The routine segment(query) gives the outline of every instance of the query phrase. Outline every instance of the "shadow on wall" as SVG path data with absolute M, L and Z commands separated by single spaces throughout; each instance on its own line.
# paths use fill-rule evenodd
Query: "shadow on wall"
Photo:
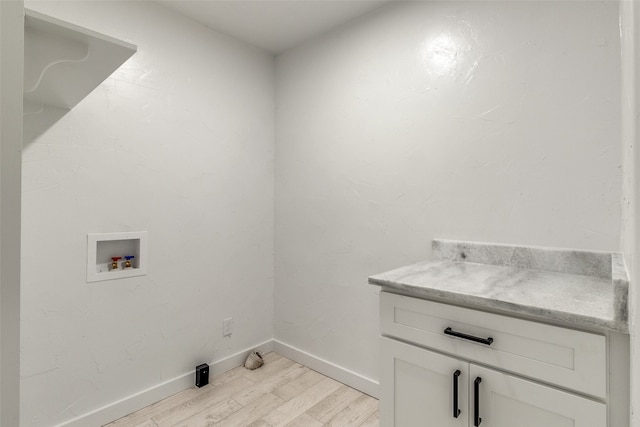
M 36 108 L 30 109 L 25 101 L 24 109 L 23 126 L 23 142 L 24 146 L 28 146 L 49 129 L 63 117 L 69 110 L 62 108 L 45 105 L 41 105 L 39 109 Z

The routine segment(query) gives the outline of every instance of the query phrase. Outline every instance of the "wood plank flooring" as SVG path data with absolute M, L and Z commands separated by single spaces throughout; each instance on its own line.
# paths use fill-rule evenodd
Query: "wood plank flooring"
M 251 371 L 241 366 L 210 379 L 210 384 L 204 387 L 188 389 L 106 425 L 105 427 L 199 427 L 203 426 L 292 427 L 357 427 L 378 427 L 378 400 L 272 352 L 264 355 L 265 363 L 261 368 Z

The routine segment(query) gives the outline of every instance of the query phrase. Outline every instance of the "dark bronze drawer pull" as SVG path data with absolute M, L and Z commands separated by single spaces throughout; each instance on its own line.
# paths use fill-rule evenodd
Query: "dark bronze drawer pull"
M 485 339 L 471 335 L 466 334 L 452 330 L 452 328 L 448 327 L 444 330 L 444 334 L 449 335 L 468 340 L 488 345 L 491 345 L 493 342 L 493 338 L 489 337 Z

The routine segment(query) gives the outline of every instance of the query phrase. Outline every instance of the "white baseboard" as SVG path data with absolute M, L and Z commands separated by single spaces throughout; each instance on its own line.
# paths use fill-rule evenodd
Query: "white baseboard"
M 379 386 L 378 382 L 310 354 L 285 343 L 275 340 L 269 340 L 260 344 L 236 353 L 224 359 L 210 363 L 210 377 L 220 374 L 243 364 L 251 351 L 255 350 L 265 353 L 274 351 L 288 358 L 371 396 L 378 398 L 379 394 Z M 195 372 L 191 371 L 160 384 L 126 397 L 122 399 L 58 425 L 55 427 L 74 427 L 101 426 L 152 404 L 163 399 L 194 386 Z
M 58 425 L 55 427 L 74 427 L 101 426 L 152 404 L 163 399 L 194 386 L 195 376 L 195 371 L 192 371 L 132 395 Z M 210 376 L 214 376 L 227 371 L 243 364 L 251 351 L 256 350 L 266 353 L 273 350 L 273 340 L 268 340 L 256 346 L 251 347 L 218 361 L 210 363 Z
M 320 358 L 277 340 L 273 340 L 273 351 L 300 364 L 308 367 L 316 371 L 373 397 L 379 398 L 379 383 L 371 379 Z

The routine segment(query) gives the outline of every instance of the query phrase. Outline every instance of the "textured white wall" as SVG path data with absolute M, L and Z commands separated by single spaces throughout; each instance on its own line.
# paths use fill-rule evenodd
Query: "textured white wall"
M 0 344 L 0 426 L 19 426 L 19 409 L 20 317 L 20 197 L 22 130 L 22 99 L 23 45 L 24 25 L 22 1 L 0 1 L 0 8 Z
M 273 337 L 273 238 L 274 62 L 271 56 L 202 27 L 152 2 L 28 2 L 26 6 L 81 26 L 136 44 L 139 52 L 60 121 L 24 149 L 23 204 L 22 424 L 49 427 L 193 370 L 198 363 L 215 361 Z M 86 236 L 87 232 L 149 231 L 148 276 L 86 284 Z M 230 339 L 222 337 L 222 319 L 233 316 L 235 332 Z
M 378 289 L 366 284 L 368 275 L 427 258 L 433 237 L 604 250 L 619 250 L 621 180 L 620 163 L 620 51 L 617 3 L 613 2 L 417 2 L 394 4 L 300 48 L 288 52 L 277 58 L 276 169 L 276 277 L 275 338 L 363 375 L 378 379 Z
M 621 114 L 622 168 L 622 193 L 621 250 L 623 251 L 629 272 L 632 273 L 634 248 L 635 192 L 636 188 L 635 179 L 634 156 L 636 152 L 636 144 L 638 122 L 636 116 L 637 105 L 636 94 L 636 64 L 637 60 L 635 39 L 639 29 L 635 27 L 638 11 L 634 1 L 624 0 L 620 2 L 621 42 L 621 103 L 622 107 Z
M 621 245 L 631 278 L 630 285 L 630 317 L 631 353 L 630 357 L 631 399 L 631 427 L 640 427 L 640 367 L 638 363 L 640 352 L 640 287 L 636 278 L 640 268 L 637 252 L 640 244 L 640 223 L 636 214 L 640 211 L 640 187 L 637 183 L 637 178 L 640 174 L 640 151 L 637 146 L 640 135 L 640 121 L 637 114 L 640 110 L 640 87 L 637 82 L 640 75 L 640 58 L 637 41 L 640 34 L 640 9 L 635 1 L 623 0 L 620 7 L 622 68 L 622 151 L 623 163 Z

